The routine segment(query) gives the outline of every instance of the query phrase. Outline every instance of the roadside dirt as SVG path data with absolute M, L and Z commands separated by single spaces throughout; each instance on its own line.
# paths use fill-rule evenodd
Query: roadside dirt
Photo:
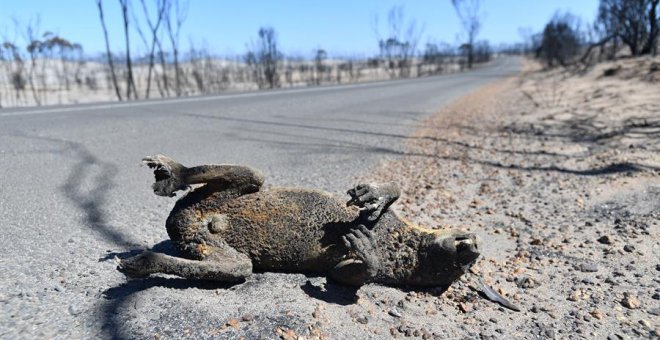
M 529 61 L 522 75 L 490 86 L 457 101 L 427 121 L 413 137 L 403 158 L 383 163 L 379 170 L 362 179 L 369 181 L 397 181 L 403 185 L 403 198 L 393 207 L 416 223 L 437 228 L 457 228 L 472 231 L 479 236 L 483 255 L 474 267 L 475 275 L 468 275 L 437 297 L 430 293 L 410 293 L 398 303 L 400 316 L 387 331 L 396 337 L 414 335 L 443 338 L 636 338 L 657 337 L 660 332 L 660 226 L 660 59 L 632 59 L 600 65 L 586 72 L 542 71 Z M 522 309 L 518 312 L 506 309 L 479 296 L 477 275 Z M 365 296 L 368 302 L 378 304 L 378 299 Z

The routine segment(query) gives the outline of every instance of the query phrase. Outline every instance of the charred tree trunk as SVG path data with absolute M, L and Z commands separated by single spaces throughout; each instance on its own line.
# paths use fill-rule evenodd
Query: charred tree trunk
M 659 33 L 658 23 L 657 8 L 660 0 L 653 0 L 650 2 L 650 6 L 648 18 L 650 27 L 649 32 L 649 36 L 645 45 L 640 54 L 651 54 L 655 55 L 657 52 L 657 46 Z
M 102 4 L 102 0 L 97 0 L 97 4 L 99 12 L 100 19 L 104 33 L 107 55 L 108 61 L 112 78 L 113 84 L 118 100 L 122 102 L 122 96 L 118 84 L 116 75 L 112 56 L 110 47 L 107 29 L 105 24 Z
M 133 75 L 131 55 L 130 52 L 129 27 L 128 10 L 128 0 L 119 0 L 122 10 L 123 19 L 124 23 L 124 27 L 126 50 L 126 55 L 127 77 L 127 86 L 126 95 L 129 100 L 131 97 L 131 91 L 133 94 L 133 98 L 138 100 L 138 97 Z

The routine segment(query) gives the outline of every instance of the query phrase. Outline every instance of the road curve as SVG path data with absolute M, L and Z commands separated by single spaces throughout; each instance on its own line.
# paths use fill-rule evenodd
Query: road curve
M 414 79 L 351 85 L 243 93 L 204 97 L 40 108 L 0 109 L 0 183 L 0 214 L 2 221 L 0 256 L 0 300 L 3 306 L 0 316 L 0 338 L 86 338 L 114 336 L 119 338 L 152 337 L 156 333 L 178 335 L 207 321 L 227 318 L 227 310 L 204 305 L 201 301 L 215 295 L 203 286 L 190 286 L 181 280 L 163 279 L 125 283 L 127 279 L 115 270 L 113 255 L 150 246 L 166 238 L 163 222 L 175 201 L 154 196 L 149 187 L 153 177 L 148 170 L 139 166 L 141 156 L 162 152 L 188 165 L 207 163 L 235 163 L 252 165 L 264 171 L 269 185 L 291 185 L 320 188 L 340 194 L 353 184 L 356 176 L 367 171 L 385 156 L 395 157 L 403 152 L 402 144 L 419 122 L 453 100 L 493 81 L 515 74 L 519 70 L 520 59 L 502 58 L 470 72 Z M 241 299 L 240 295 L 226 295 L 223 302 L 230 306 Z M 255 300 L 253 313 L 268 307 Z

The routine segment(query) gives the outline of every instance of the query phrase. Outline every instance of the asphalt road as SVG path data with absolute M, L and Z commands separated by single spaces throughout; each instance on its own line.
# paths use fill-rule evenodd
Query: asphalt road
M 466 73 L 416 79 L 341 86 L 231 94 L 220 96 L 44 108 L 0 109 L 0 213 L 2 231 L 0 235 L 0 338 L 35 338 L 152 337 L 156 334 L 171 336 L 209 336 L 200 329 L 212 322 L 223 322 L 231 313 L 278 314 L 285 294 L 291 290 L 285 274 L 262 274 L 237 289 L 193 285 L 177 279 L 155 279 L 126 282 L 126 278 L 115 269 L 114 255 L 146 248 L 166 239 L 164 221 L 175 201 L 153 195 L 150 189 L 152 174 L 138 162 L 145 155 L 163 153 L 187 165 L 210 163 L 231 163 L 248 164 L 261 169 L 267 177 L 267 185 L 290 185 L 319 188 L 340 194 L 353 185 L 357 176 L 363 174 L 385 157 L 396 157 L 404 152 L 403 143 L 419 122 L 453 100 L 491 82 L 516 73 L 519 68 L 518 59 L 500 59 L 488 65 Z M 266 318 L 260 325 L 267 327 L 280 321 Z M 305 277 L 292 275 L 294 284 Z

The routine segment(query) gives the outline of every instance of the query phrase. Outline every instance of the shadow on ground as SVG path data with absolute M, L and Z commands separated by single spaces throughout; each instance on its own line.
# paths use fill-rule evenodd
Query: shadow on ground
M 514 148 L 506 148 L 486 147 L 454 139 L 423 136 L 408 136 L 399 134 L 376 132 L 365 129 L 328 127 L 291 122 L 274 121 L 184 113 L 183 114 L 194 118 L 209 119 L 239 123 L 245 126 L 240 131 L 252 133 L 234 135 L 233 137 L 248 142 L 273 144 L 304 153 L 365 153 L 398 156 L 413 156 L 467 162 L 509 170 L 555 172 L 572 174 L 582 176 L 593 176 L 646 171 L 660 171 L 658 167 L 632 162 L 613 162 L 585 169 L 577 169 L 560 166 L 558 161 L 565 161 L 574 156 L 551 152 L 544 150 L 522 150 Z M 635 136 L 641 134 L 643 138 L 650 139 L 650 146 L 660 138 L 660 121 L 644 119 L 632 119 L 624 121 L 622 126 L 613 128 L 605 132 L 594 118 L 586 119 L 577 117 L 573 120 L 563 121 L 561 126 L 507 126 L 495 131 L 478 131 L 468 126 L 458 127 L 462 133 L 480 136 L 487 136 L 495 134 L 508 134 L 520 139 L 538 139 L 540 135 L 564 140 L 576 143 L 586 144 L 588 149 L 594 149 L 592 145 L 607 143 L 609 147 L 624 136 Z M 397 143 L 382 143 L 375 145 L 350 141 L 341 138 L 341 135 L 367 135 L 402 141 L 435 143 L 432 148 L 425 148 L 423 152 L 414 152 L 387 146 Z M 527 159 L 540 156 L 550 157 L 542 160 L 548 165 L 525 164 L 512 162 L 508 164 L 492 160 L 500 157 L 471 156 L 461 151 L 472 150 L 494 153 L 517 155 Z M 294 128 L 301 130 L 317 130 L 331 133 L 338 137 L 330 138 L 305 135 L 300 133 L 280 132 L 270 129 L 262 130 L 257 127 L 273 127 Z M 458 148 L 457 152 L 444 152 L 451 147 Z M 577 156 L 584 157 L 590 155 L 586 153 Z

